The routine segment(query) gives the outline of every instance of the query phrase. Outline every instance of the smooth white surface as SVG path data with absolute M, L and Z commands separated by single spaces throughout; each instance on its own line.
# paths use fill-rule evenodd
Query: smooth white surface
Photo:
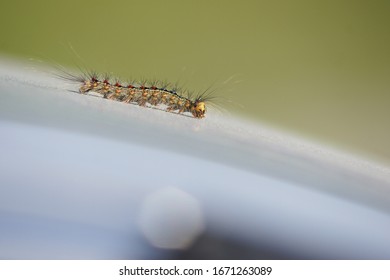
M 78 94 L 65 89 L 77 90 L 77 86 L 53 78 L 45 72 L 26 70 L 15 64 L 0 61 L 0 258 L 114 258 L 159 258 L 158 254 L 146 240 L 139 225 L 141 211 L 147 198 L 167 188 L 178 189 L 200 205 L 206 232 L 264 248 L 297 258 L 309 258 L 390 259 L 390 175 L 388 167 L 357 159 L 259 125 L 212 112 L 203 121 L 159 111 Z M 161 224 L 161 233 L 167 225 Z

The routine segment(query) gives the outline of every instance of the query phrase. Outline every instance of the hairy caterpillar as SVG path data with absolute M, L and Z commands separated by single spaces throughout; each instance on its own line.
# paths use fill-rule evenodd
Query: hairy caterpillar
M 204 118 L 207 110 L 206 103 L 210 101 L 212 98 L 208 89 L 199 94 L 195 95 L 186 90 L 182 90 L 176 87 L 171 87 L 166 83 L 155 81 L 149 82 L 145 81 L 139 82 L 130 82 L 125 84 L 116 79 L 114 84 L 108 76 L 101 76 L 93 72 L 76 75 L 64 72 L 63 75 L 58 75 L 62 78 L 76 82 L 80 84 L 79 93 L 84 94 L 91 92 L 97 93 L 104 98 L 125 103 L 135 104 L 141 106 L 155 108 L 164 108 L 165 111 L 172 112 L 176 112 L 180 114 L 190 113 L 195 118 L 199 119 Z

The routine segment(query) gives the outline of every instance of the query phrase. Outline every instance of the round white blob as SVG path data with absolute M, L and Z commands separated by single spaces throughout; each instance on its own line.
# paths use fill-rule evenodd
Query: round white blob
M 149 242 L 156 247 L 168 249 L 183 249 L 187 248 L 192 244 L 196 237 L 202 233 L 205 227 L 201 208 L 199 202 L 191 195 L 177 188 L 166 188 L 153 193 L 146 198 L 142 206 L 139 218 L 140 228 Z

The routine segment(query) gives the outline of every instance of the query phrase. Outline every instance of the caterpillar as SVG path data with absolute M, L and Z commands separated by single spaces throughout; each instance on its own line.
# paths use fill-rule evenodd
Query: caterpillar
M 170 87 L 170 83 L 155 81 L 147 81 L 123 83 L 116 79 L 112 82 L 108 75 L 102 76 L 94 72 L 85 73 L 78 75 L 63 72 L 63 75 L 58 75 L 62 78 L 79 83 L 79 94 L 86 94 L 89 92 L 94 92 L 104 98 L 117 101 L 124 103 L 135 104 L 144 107 L 158 108 L 170 112 L 184 115 L 188 113 L 193 117 L 197 119 L 204 119 L 207 109 L 206 105 L 212 98 L 208 89 L 201 93 L 195 95 L 187 90 L 183 90 L 177 87 Z

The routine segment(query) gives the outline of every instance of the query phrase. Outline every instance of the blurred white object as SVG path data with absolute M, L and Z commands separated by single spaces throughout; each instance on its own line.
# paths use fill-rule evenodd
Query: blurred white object
M 390 175 L 388 167 L 348 156 L 265 127 L 227 116 L 217 115 L 211 111 L 201 120 L 75 93 L 77 86 L 68 84 L 43 72 L 33 72 L 3 59 L 0 66 L 0 259 L 81 259 L 167 258 L 173 252 L 157 249 L 157 247 L 195 249 L 189 246 L 199 234 L 227 241 L 239 248 L 230 255 L 218 255 L 218 242 L 211 242 L 207 253 L 202 253 L 201 258 L 241 258 L 240 248 L 251 248 L 250 258 L 358 259 L 390 259 Z M 167 229 L 168 223 L 157 223 L 159 219 L 167 221 L 185 225 Z M 169 186 L 174 186 L 173 195 L 165 192 Z M 183 215 L 173 216 L 176 211 Z
M 146 198 L 141 209 L 139 221 L 140 227 L 148 240 L 155 246 L 159 248 L 170 249 L 187 249 L 204 230 L 204 223 L 201 208 L 198 201 L 188 194 L 178 189 L 172 188 L 164 188 L 153 193 Z

